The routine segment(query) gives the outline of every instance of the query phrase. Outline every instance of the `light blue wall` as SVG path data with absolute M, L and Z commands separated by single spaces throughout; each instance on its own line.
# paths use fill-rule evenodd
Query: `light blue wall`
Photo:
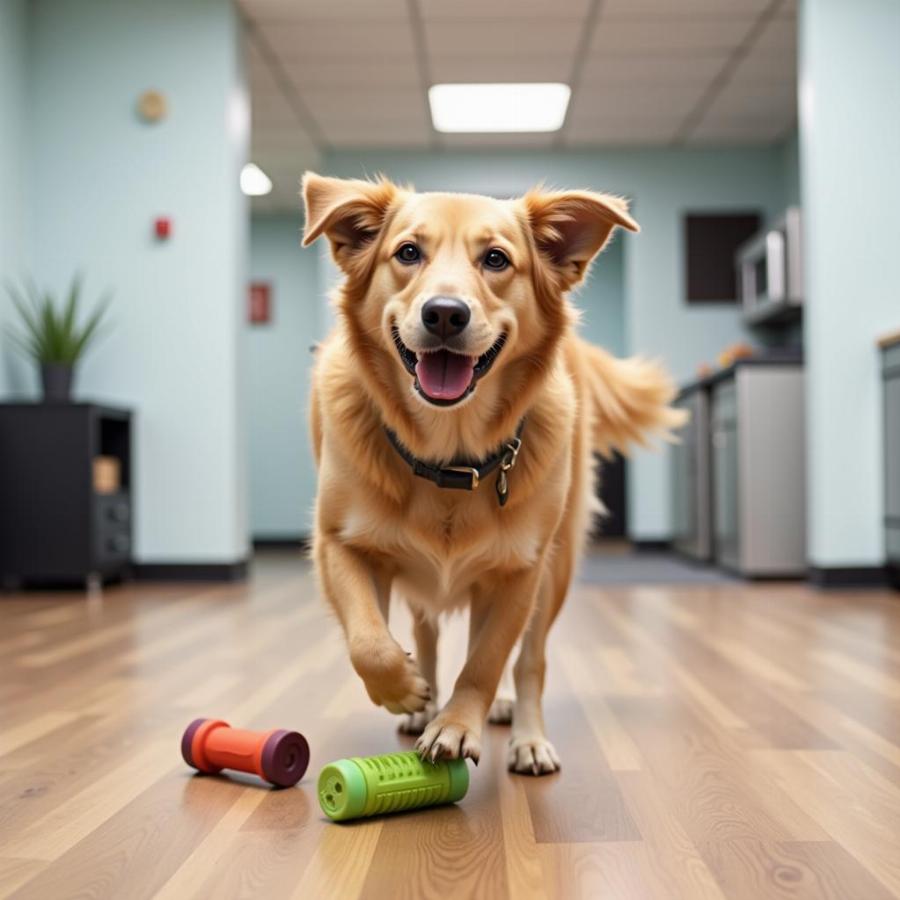
M 722 210 L 757 207 L 766 215 L 774 215 L 784 206 L 781 148 L 695 151 L 652 150 L 502 153 L 448 152 L 394 152 L 334 153 L 326 157 L 322 169 L 325 174 L 357 177 L 379 171 L 401 181 L 412 181 L 419 189 L 476 191 L 501 196 L 514 195 L 543 180 L 557 186 L 588 187 L 623 193 L 635 199 L 635 214 L 642 227 L 641 235 L 620 237 L 623 243 L 626 296 L 624 332 L 628 351 L 663 358 L 679 382 L 691 378 L 699 362 L 713 360 L 724 345 L 747 337 L 735 306 L 686 306 L 683 296 L 682 214 L 689 210 Z M 669 486 L 665 453 L 638 452 L 634 454 L 629 482 L 629 519 L 633 539 L 657 539 L 669 536 Z
M 246 206 L 238 188 L 238 173 L 245 155 L 249 120 L 239 49 L 239 19 L 229 0 L 133 0 L 129 2 L 36 0 L 32 5 L 30 170 L 31 262 L 37 279 L 59 290 L 77 269 L 85 271 L 88 290 L 114 289 L 110 336 L 85 361 L 76 384 L 79 396 L 124 404 L 136 408 L 136 554 L 139 561 L 234 561 L 246 555 L 243 441 L 238 385 L 240 317 L 244 308 Z M 163 91 L 169 102 L 169 118 L 152 127 L 136 116 L 136 99 L 149 87 Z M 164 244 L 154 240 L 151 224 L 158 214 L 173 218 L 173 238 Z
M 785 206 L 802 206 L 802 198 L 800 164 L 799 157 L 799 133 L 795 130 L 783 143 L 781 147 L 782 173 L 782 191 L 784 198 Z
M 25 202 L 25 190 L 27 181 L 26 134 L 28 125 L 27 106 L 27 6 L 25 0 L 1 0 L 0 5 L 0 397 L 8 388 L 22 366 L 1 336 L 13 318 L 12 304 L 1 285 L 9 278 L 19 277 L 22 273 L 26 244 L 28 208 Z
M 318 276 L 316 252 L 300 249 L 302 218 L 299 213 L 294 216 L 257 216 L 252 219 L 250 234 L 250 279 L 269 282 L 272 286 L 273 320 L 269 325 L 244 325 L 245 369 L 244 384 L 249 456 L 250 520 L 253 537 L 293 537 L 310 534 L 316 483 L 307 424 L 308 410 L 309 374 L 313 358 L 308 348 L 318 339 L 318 321 L 322 302 L 317 295 Z
M 900 280 L 898 276 L 900 181 L 900 4 L 895 0 L 803 0 L 800 21 L 800 154 L 805 212 L 806 308 L 805 330 L 807 358 L 810 558 L 815 565 L 839 567 L 881 564 L 884 557 L 882 524 L 884 489 L 883 484 L 881 394 L 876 335 L 900 326 Z
M 575 299 L 582 314 L 580 330 L 585 338 L 617 355 L 624 355 L 627 351 L 625 327 L 624 241 L 618 233 L 593 265 L 588 281 L 580 288 Z

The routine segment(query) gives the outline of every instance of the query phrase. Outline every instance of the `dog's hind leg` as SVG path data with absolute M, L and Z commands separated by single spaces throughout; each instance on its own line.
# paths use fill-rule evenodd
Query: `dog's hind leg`
M 516 658 L 521 648 L 521 642 L 517 642 L 506 663 L 503 670 L 497 692 L 488 714 L 488 721 L 493 724 L 509 725 L 512 721 L 515 698 L 515 686 L 513 672 L 513 659 Z
M 439 633 L 438 621 L 413 609 L 413 633 L 416 644 L 416 655 L 420 671 L 430 687 L 430 699 L 423 710 L 410 713 L 402 718 L 399 729 L 403 733 L 419 735 L 437 713 L 437 648 Z
M 550 561 L 543 575 L 535 609 L 523 636 L 521 649 L 514 667 L 516 697 L 513 712 L 512 728 L 507 762 L 509 770 L 519 773 L 536 775 L 553 773 L 561 767 L 557 751 L 546 737 L 542 708 L 542 699 L 546 666 L 546 642 L 549 630 L 564 599 L 568 588 L 572 565 L 557 556 Z

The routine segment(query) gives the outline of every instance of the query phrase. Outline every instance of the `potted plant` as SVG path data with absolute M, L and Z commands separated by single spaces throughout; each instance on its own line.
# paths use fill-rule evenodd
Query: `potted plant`
M 7 290 L 19 314 L 22 326 L 20 330 L 10 329 L 10 337 L 23 353 L 34 360 L 40 367 L 44 402 L 70 402 L 75 365 L 96 337 L 110 300 L 108 294 L 101 298 L 81 325 L 80 321 L 81 279 L 76 275 L 72 281 L 66 301 L 60 305 L 50 291 L 41 292 L 30 279 L 22 289 L 12 284 L 7 285 Z

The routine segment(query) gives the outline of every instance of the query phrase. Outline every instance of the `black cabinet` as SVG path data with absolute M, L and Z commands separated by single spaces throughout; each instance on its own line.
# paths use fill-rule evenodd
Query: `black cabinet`
M 123 576 L 130 567 L 133 511 L 131 499 L 132 463 L 131 416 L 128 411 L 90 404 L 0 404 L 0 578 L 4 584 L 84 582 L 92 578 L 111 579 Z M 106 457 L 120 473 L 116 483 L 105 486 L 103 494 L 95 489 L 94 467 L 97 457 Z

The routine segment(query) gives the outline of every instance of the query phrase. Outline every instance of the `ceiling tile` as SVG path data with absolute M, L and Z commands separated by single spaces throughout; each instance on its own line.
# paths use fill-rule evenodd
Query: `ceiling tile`
M 315 145 L 305 133 L 298 127 L 286 123 L 279 126 L 266 125 L 254 128 L 251 139 L 251 147 L 254 152 L 263 152 L 269 155 L 280 153 L 291 154 L 298 152 L 315 152 Z
M 796 92 L 794 85 L 787 83 L 759 83 L 753 84 L 730 82 L 719 91 L 708 108 L 705 118 L 737 119 L 775 117 L 781 118 L 795 116 L 797 107 Z
M 317 89 L 304 92 L 303 99 L 316 122 L 322 126 L 329 124 L 351 123 L 358 119 L 381 120 L 387 123 L 426 123 L 427 111 L 424 93 L 417 88 L 404 88 L 390 91 L 370 90 L 335 90 Z
M 760 14 L 771 0 L 605 0 L 602 9 L 602 20 L 631 20 L 644 18 L 675 17 L 689 18 L 699 16 L 728 18 L 735 15 L 752 16 Z
M 782 4 L 780 9 L 779 14 L 783 16 L 792 16 L 796 17 L 798 10 L 798 0 L 782 0 Z
M 260 123 L 274 123 L 296 124 L 293 110 L 281 91 L 266 91 L 254 90 L 251 94 L 251 115 L 254 126 Z
M 628 55 L 590 55 L 586 60 L 581 75 L 580 86 L 603 84 L 690 85 L 704 85 L 710 83 L 723 68 L 730 57 L 725 52 L 699 55 L 640 54 Z
M 555 0 L 551 3 L 546 0 L 494 0 L 490 4 L 480 0 L 418 0 L 422 16 L 427 21 L 449 20 L 480 21 L 485 19 L 510 20 L 532 19 L 553 20 L 561 18 L 577 18 L 585 16 L 590 6 L 590 0 Z
M 683 19 L 667 17 L 642 21 L 612 21 L 602 18 L 595 29 L 590 48 L 592 52 L 619 55 L 637 52 L 662 53 L 702 52 L 717 53 L 730 52 L 740 44 L 753 26 L 754 18 L 744 16 L 710 19 Z
M 535 55 L 505 56 L 487 55 L 461 55 L 431 56 L 429 63 L 430 73 L 433 83 L 508 82 L 569 82 L 572 69 L 571 55 L 545 56 Z
M 431 143 L 432 135 L 426 123 L 386 123 L 382 120 L 375 118 L 337 121 L 323 125 L 324 136 L 328 144 L 337 147 L 349 147 L 372 148 L 378 147 L 421 148 L 427 147 Z
M 406 0 L 239 0 L 244 11 L 255 22 L 329 145 L 348 147 L 492 146 L 497 147 L 553 146 L 561 135 L 433 135 Z M 662 144 L 673 141 L 684 119 L 726 66 L 730 54 L 744 40 L 768 0 L 603 0 L 562 139 L 572 146 Z M 480 0 L 416 0 L 423 19 L 432 81 L 568 81 L 591 0 L 497 0 L 489 5 Z M 796 30 L 794 0 L 786 0 L 738 65 L 689 140 L 695 143 L 769 142 L 787 129 L 795 116 Z M 251 39 L 245 55 L 253 106 L 253 153 L 283 179 L 294 179 L 317 153 L 265 57 Z M 292 182 L 290 202 L 294 202 L 296 187 Z
M 317 165 L 320 159 L 320 154 L 313 149 L 292 151 L 281 148 L 273 150 L 253 147 L 251 151 L 253 160 L 272 176 L 277 175 L 299 177 L 306 168 Z
M 248 16 L 258 22 L 275 21 L 289 21 L 321 19 L 357 20 L 361 18 L 384 21 L 395 19 L 405 20 L 409 14 L 406 0 L 319 0 L 240 0 L 239 5 Z
M 355 20 L 348 22 L 335 21 L 285 22 L 261 25 L 261 29 L 267 41 L 285 66 L 296 59 L 337 61 L 356 59 L 378 60 L 414 56 L 412 30 L 407 22 L 388 23 Z
M 796 55 L 797 49 L 797 26 L 796 19 L 792 17 L 776 16 L 768 21 L 754 43 L 753 50 L 758 53 L 773 55 Z
M 407 87 L 419 84 L 419 74 L 416 60 L 411 56 L 402 56 L 397 58 L 385 59 L 347 57 L 339 59 L 320 59 L 296 58 L 286 62 L 285 69 L 289 77 L 299 91 L 315 88 L 352 89 L 362 86 L 369 87 Z
M 792 127 L 793 120 L 770 116 L 762 118 L 707 118 L 697 126 L 687 138 L 686 143 L 693 145 L 733 144 L 744 143 L 766 144 L 781 140 Z
M 634 85 L 608 86 L 593 89 L 583 86 L 579 88 L 572 102 L 568 117 L 570 123 L 591 121 L 612 117 L 642 117 L 660 116 L 666 118 L 683 118 L 695 107 L 703 93 L 702 86 L 669 85 L 664 88 L 652 85 Z
M 736 65 L 732 78 L 737 81 L 774 82 L 783 82 L 795 87 L 797 78 L 797 60 L 794 54 L 773 55 L 759 52 L 754 48 Z
M 425 35 L 428 52 L 434 56 L 454 56 L 473 55 L 496 56 L 520 56 L 528 54 L 573 56 L 581 31 L 582 23 L 580 19 L 561 19 L 557 18 L 547 21 L 513 19 L 509 20 L 488 20 L 474 24 L 470 21 L 442 21 L 425 23 Z
M 681 120 L 674 117 L 662 117 L 655 116 L 646 118 L 628 117 L 609 117 L 604 119 L 575 123 L 567 127 L 564 139 L 566 146 L 634 146 L 646 144 L 656 145 L 670 143 L 677 133 Z
M 552 147 L 558 136 L 554 133 L 532 134 L 441 134 L 439 138 L 440 146 L 448 148 L 478 147 L 503 148 L 507 149 L 546 148 Z

